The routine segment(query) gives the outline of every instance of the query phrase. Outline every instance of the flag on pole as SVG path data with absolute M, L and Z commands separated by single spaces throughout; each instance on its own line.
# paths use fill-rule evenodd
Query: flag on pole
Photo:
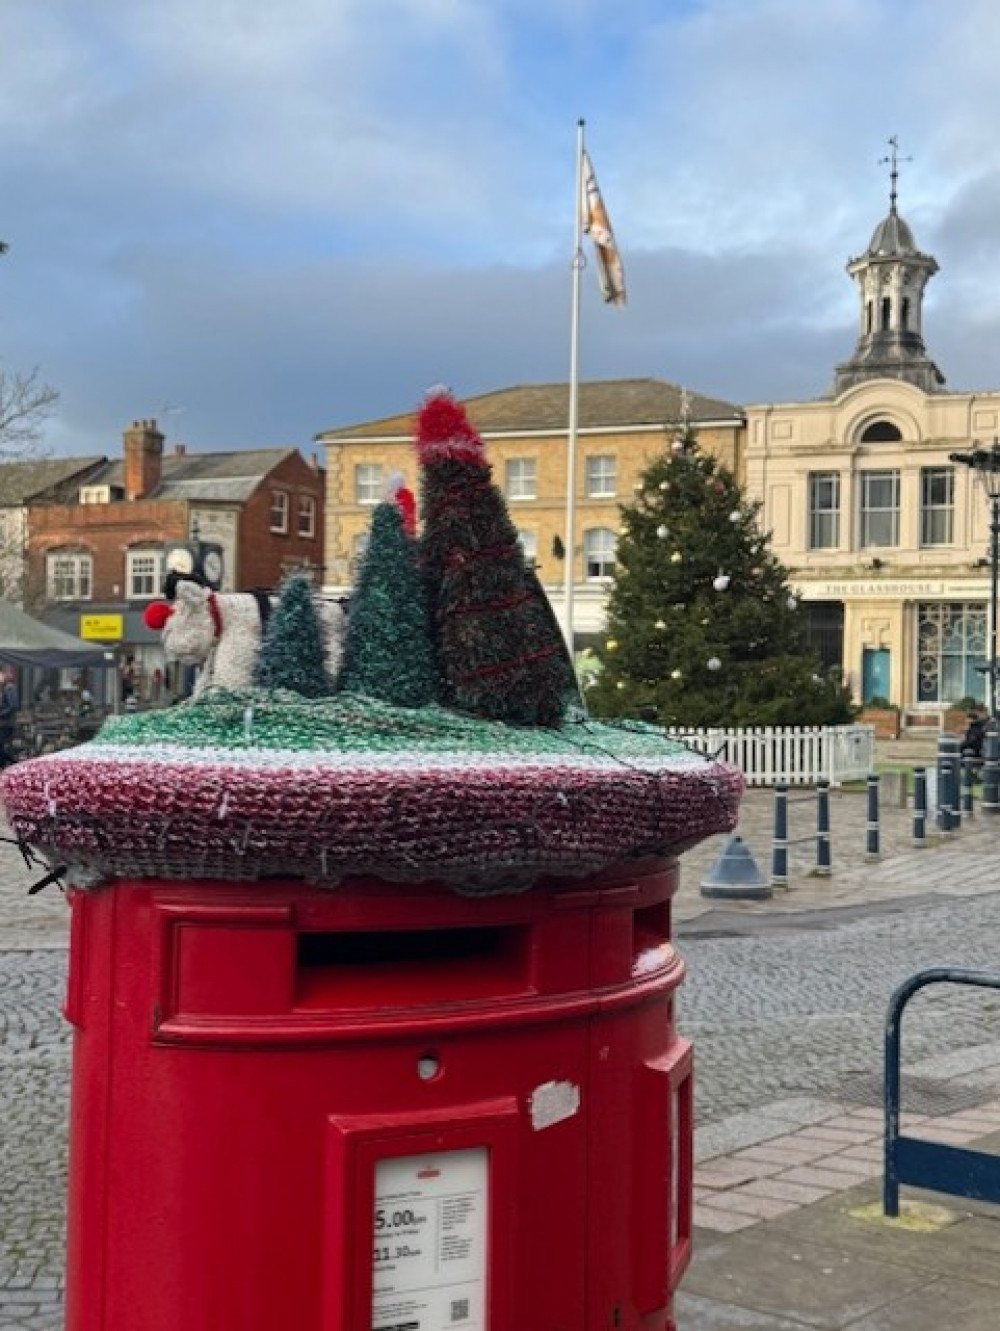
M 583 149 L 583 161 L 581 211 L 582 230 L 594 243 L 598 277 L 605 302 L 621 306 L 626 304 L 625 282 L 623 266 L 608 216 L 588 153 Z

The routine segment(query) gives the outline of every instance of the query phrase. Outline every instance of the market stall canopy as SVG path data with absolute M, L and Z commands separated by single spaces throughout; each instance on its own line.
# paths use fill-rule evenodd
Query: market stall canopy
M 105 650 L 72 635 L 46 625 L 9 603 L 0 601 L 0 662 L 21 666 L 50 667 L 74 667 L 107 665 Z

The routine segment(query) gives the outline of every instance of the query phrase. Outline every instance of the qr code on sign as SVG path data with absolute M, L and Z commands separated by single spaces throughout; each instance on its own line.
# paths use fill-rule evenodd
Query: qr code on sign
M 450 1307 L 450 1319 L 452 1323 L 469 1319 L 470 1312 L 470 1302 L 468 1298 L 452 1300 Z

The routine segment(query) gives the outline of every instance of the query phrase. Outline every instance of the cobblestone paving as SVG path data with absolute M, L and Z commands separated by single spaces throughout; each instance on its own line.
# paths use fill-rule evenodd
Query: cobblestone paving
M 65 971 L 65 953 L 60 950 L 0 953 L 0 1227 L 0 1327 L 50 1331 L 60 1326 L 63 1276 L 66 1118 L 69 1069 L 69 1034 L 59 1015 Z
M 900 910 L 827 927 L 807 927 L 816 917 L 803 918 L 778 934 L 680 940 L 689 971 L 678 1001 L 678 1023 L 684 1034 L 695 1041 L 698 1119 L 706 1123 L 795 1093 L 835 1098 L 839 1084 L 850 1074 L 877 1073 L 881 1067 L 883 1027 L 888 1000 L 895 986 L 915 971 L 934 965 L 953 965 L 1000 971 L 996 942 L 1000 928 L 1000 894 L 938 904 L 912 901 Z M 993 1041 L 1000 1032 L 1000 993 L 936 988 L 917 995 L 906 1011 L 903 1058 L 911 1061 L 962 1046 Z

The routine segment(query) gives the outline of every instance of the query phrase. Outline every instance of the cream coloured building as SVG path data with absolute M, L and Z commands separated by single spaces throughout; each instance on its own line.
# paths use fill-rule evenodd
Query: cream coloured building
M 876 229 L 866 252 L 846 265 L 859 293 L 859 331 L 854 355 L 836 370 L 833 393 L 822 400 L 747 406 L 746 481 L 749 492 L 763 502 L 763 524 L 772 531 L 774 553 L 791 571 L 816 641 L 829 663 L 840 662 L 858 700 L 883 696 L 901 707 L 905 726 L 937 724 L 946 705 L 967 697 L 985 699 L 989 630 L 989 506 L 968 468 L 949 456 L 990 441 L 1000 428 L 1000 394 L 947 391 L 942 375 L 925 350 L 922 333 L 923 288 L 938 266 L 932 257 L 921 253 L 897 209 L 894 163 L 889 213 Z
M 581 383 L 579 393 L 573 599 L 575 638 L 578 647 L 602 630 L 620 523 L 619 505 L 632 502 L 640 475 L 648 463 L 666 448 L 687 419 L 701 444 L 737 473 L 742 471 L 743 414 L 738 407 L 654 378 Z M 526 556 L 534 562 L 556 614 L 561 616 L 565 598 L 565 526 L 569 389 L 566 383 L 514 386 L 464 400 L 469 416 L 484 437 L 495 480 L 503 491 Z M 358 555 L 366 542 L 372 507 L 382 498 L 384 482 L 392 471 L 400 471 L 412 488 L 417 486 L 412 413 L 323 432 L 316 437 L 326 448 L 326 585 L 338 592 L 348 591 Z

